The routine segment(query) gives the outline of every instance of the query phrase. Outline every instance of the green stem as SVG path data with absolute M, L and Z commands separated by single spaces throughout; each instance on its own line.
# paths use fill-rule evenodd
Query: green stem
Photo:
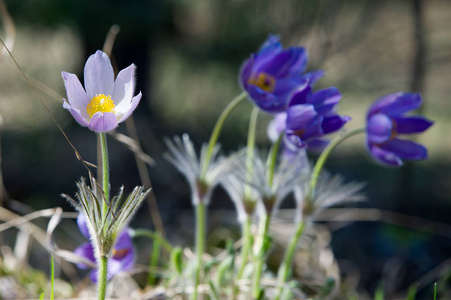
M 234 109 L 242 100 L 246 98 L 247 94 L 246 92 L 243 92 L 230 102 L 221 114 L 216 123 L 210 138 L 206 154 L 205 159 L 202 163 L 202 170 L 200 178 L 201 180 L 205 177 L 214 147 L 219 137 L 222 128 L 225 121 L 229 115 Z
M 277 294 L 275 300 L 279 299 L 282 293 L 283 289 L 283 285 L 286 281 L 291 271 L 292 264 L 294 255 L 297 245 L 298 241 L 302 235 L 305 227 L 305 224 L 302 220 L 298 225 L 295 233 L 292 237 L 288 246 L 286 250 L 283 261 L 278 271 L 278 281 L 280 286 Z
M 254 107 L 251 113 L 249 123 L 247 143 L 246 152 L 246 183 L 250 183 L 252 176 L 253 170 L 254 152 L 256 140 L 256 127 L 258 117 L 259 109 L 256 107 Z M 246 184 L 244 192 L 244 199 L 245 201 L 251 198 L 251 187 L 247 184 Z
M 200 283 L 201 272 L 202 266 L 202 257 L 204 253 L 205 249 L 205 205 L 201 200 L 196 206 L 196 246 L 195 244 L 196 252 L 197 264 L 196 268 L 195 277 L 194 292 L 192 295 L 191 299 L 196 300 L 198 299 L 198 287 Z
M 237 275 L 237 280 L 239 280 L 242 278 L 245 267 L 246 267 L 248 258 L 252 243 L 252 238 L 250 230 L 251 226 L 251 219 L 249 215 L 243 223 L 242 226 L 243 244 L 241 248 L 241 265 Z
M 106 256 L 101 256 L 99 261 L 98 264 L 98 282 L 97 280 L 98 286 L 98 295 L 97 299 L 100 300 L 104 300 L 106 297 L 107 277 L 107 273 L 108 257 Z
M 104 200 L 102 203 L 102 218 L 105 219 L 108 210 L 109 198 L 109 172 L 108 153 L 108 149 L 107 145 L 106 134 L 100 131 L 99 136 L 100 144 L 101 148 L 102 164 L 102 171 Z
M 270 152 L 268 156 L 267 161 L 268 179 L 267 177 L 269 187 L 272 187 L 275 170 L 276 163 L 277 161 L 277 157 L 281 143 L 282 140 L 284 135 L 283 131 L 279 136 L 278 140 L 272 146 Z
M 160 256 L 161 250 L 162 245 L 160 235 L 161 235 L 158 231 L 156 234 L 157 238 L 153 240 L 153 242 L 151 254 L 149 262 L 149 270 L 148 274 L 147 283 L 150 286 L 154 284 L 155 284 L 157 278 L 154 274 L 153 268 L 157 268 L 159 263 Z
M 257 299 L 259 295 L 260 291 L 260 281 L 262 276 L 264 263 L 265 263 L 265 255 L 264 251 L 265 241 L 268 231 L 271 217 L 270 214 L 265 214 L 260 221 L 259 228 L 258 239 L 258 243 L 254 253 L 255 263 L 254 278 L 252 291 L 253 299 Z
M 55 256 L 51 255 L 51 287 L 50 296 L 50 300 L 54 300 L 54 279 L 55 275 L 54 268 L 54 257 Z
M 348 132 L 342 135 L 335 137 L 323 151 L 317 161 L 312 172 L 310 180 L 309 189 L 306 199 L 307 201 L 311 201 L 313 199 L 313 195 L 315 190 L 318 179 L 326 161 L 328 158 L 331 152 L 335 147 L 348 138 L 358 134 L 365 132 L 365 128 L 358 128 L 360 129 L 355 129 Z
M 316 163 L 312 171 L 309 187 L 308 193 L 303 201 L 312 201 L 318 180 L 319 177 L 327 159 L 334 148 L 346 139 L 358 134 L 365 132 L 365 128 L 358 128 L 350 131 L 333 139 L 321 154 Z M 286 250 L 283 261 L 279 269 L 278 274 L 278 281 L 281 286 L 275 299 L 279 299 L 283 290 L 282 286 L 286 281 L 291 270 L 293 259 L 294 253 L 297 246 L 299 240 L 302 235 L 305 226 L 305 222 L 301 221 L 298 225 L 295 233 L 290 241 L 289 245 Z

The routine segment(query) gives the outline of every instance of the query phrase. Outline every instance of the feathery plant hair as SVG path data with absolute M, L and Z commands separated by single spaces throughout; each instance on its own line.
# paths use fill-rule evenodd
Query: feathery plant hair
M 105 216 L 102 218 L 102 206 L 104 201 L 104 197 L 95 179 L 90 176 L 90 187 L 86 182 L 84 177 L 77 183 L 78 191 L 76 194 L 76 201 L 66 194 L 62 194 L 78 211 L 86 216 L 86 221 L 97 257 L 108 254 L 114 245 L 117 236 L 128 224 L 142 202 L 150 191 L 150 189 L 145 192 L 143 186 L 137 186 L 124 200 L 123 193 L 123 187 L 121 187 L 118 195 L 112 198 L 108 206 L 108 210 Z
M 353 182 L 345 183 L 344 177 L 337 175 L 331 175 L 328 171 L 323 170 L 322 174 L 319 176 L 317 184 L 310 203 L 306 203 L 305 197 L 308 193 L 309 186 L 309 182 L 304 182 L 296 186 L 294 190 L 296 205 L 298 206 L 296 219 L 299 221 L 303 216 L 312 216 L 318 213 L 323 208 L 339 204 L 362 201 L 366 200 L 366 197 L 360 192 L 366 184 L 365 183 Z
M 303 155 L 301 152 L 297 155 L 291 156 L 279 155 L 277 164 L 273 174 L 270 174 L 271 170 L 268 166 L 268 162 L 264 158 L 266 155 L 256 152 L 252 164 L 252 173 L 248 177 L 246 162 L 246 149 L 243 149 L 235 154 L 231 162 L 236 177 L 244 184 L 248 184 L 252 187 L 257 190 L 260 196 L 267 213 L 273 213 L 283 199 L 301 182 L 307 181 L 306 173 L 306 168 L 309 168 L 304 159 L 301 159 Z M 272 181 L 270 178 L 272 175 Z
M 202 201 L 208 205 L 213 188 L 226 173 L 227 166 L 224 162 L 224 158 L 219 154 L 220 146 L 216 144 L 212 152 L 205 176 L 201 179 L 202 162 L 204 162 L 207 151 L 207 145 L 203 144 L 199 159 L 198 157 L 193 144 L 188 135 L 183 133 L 182 137 L 176 136 L 171 140 L 166 137 L 165 141 L 170 152 L 165 154 L 165 158 L 174 165 L 177 169 L 187 180 L 191 189 L 193 195 L 192 200 L 194 205 L 200 201 Z

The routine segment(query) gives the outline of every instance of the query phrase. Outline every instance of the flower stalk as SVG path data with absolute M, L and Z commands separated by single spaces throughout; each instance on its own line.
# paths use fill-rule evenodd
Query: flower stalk
M 194 291 L 191 298 L 192 300 L 198 299 L 198 287 L 200 283 L 202 264 L 202 259 L 205 249 L 205 217 L 206 219 L 205 210 L 205 205 L 201 200 L 196 206 L 196 243 L 195 247 L 196 251 L 197 266 L 196 266 L 194 286 Z
M 106 255 L 101 255 L 99 260 L 98 263 L 98 295 L 97 299 L 100 300 L 104 300 L 106 297 L 107 278 L 107 274 L 108 258 Z
M 202 163 L 202 169 L 200 179 L 204 178 L 208 170 L 208 166 L 210 162 L 214 147 L 218 139 L 224 123 L 227 118 L 240 102 L 246 98 L 247 94 L 246 92 L 242 92 L 230 102 L 221 114 L 216 123 L 212 133 L 208 144 L 207 153 L 205 159 Z
M 109 171 L 108 150 L 106 136 L 107 135 L 103 132 L 99 132 L 98 134 L 100 142 L 100 146 L 102 162 L 102 183 L 103 193 L 102 210 L 102 218 L 105 218 L 107 213 L 109 200 Z

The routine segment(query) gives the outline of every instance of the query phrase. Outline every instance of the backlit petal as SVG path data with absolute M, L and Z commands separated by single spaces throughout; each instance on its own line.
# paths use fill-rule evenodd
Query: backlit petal
M 110 95 L 113 93 L 114 85 L 114 74 L 112 66 L 110 60 L 107 55 L 103 51 L 98 51 L 89 57 L 86 63 L 84 71 L 84 81 L 87 94 L 90 100 L 91 99 L 98 94 Z
M 111 97 L 116 105 L 116 109 L 119 109 L 119 106 L 123 105 L 123 102 L 125 102 L 127 106 L 131 103 L 130 99 L 132 99 L 135 87 L 135 67 L 133 64 L 128 67 L 120 71 L 115 81 L 114 85 L 114 89 Z
M 72 107 L 77 109 L 81 111 L 86 111 L 86 108 L 90 100 L 82 86 L 78 78 L 75 74 L 68 73 L 66 72 L 62 72 L 62 77 L 64 81 L 66 91 L 68 99 L 68 101 Z M 85 118 L 88 115 L 86 114 Z
M 139 103 L 142 96 L 141 91 L 139 94 L 132 98 L 130 104 L 129 102 L 128 106 L 120 107 L 121 110 L 126 107 L 127 111 L 120 111 L 118 107 L 116 107 L 116 114 L 119 116 L 120 113 L 125 113 L 120 118 L 118 122 L 119 123 L 123 122 L 124 121 L 131 115 L 136 108 Z
M 104 113 L 98 112 L 93 115 L 93 116 L 90 122 L 89 121 L 88 127 L 92 130 L 96 132 L 106 132 L 110 131 L 114 129 L 118 126 L 118 122 L 115 114 L 111 113 Z
M 281 133 L 285 130 L 286 126 L 287 113 L 279 113 L 274 116 L 273 120 L 269 123 L 268 128 L 267 130 L 269 139 L 273 142 L 277 141 Z
M 88 122 L 82 114 L 79 109 L 77 109 L 73 107 L 64 99 L 63 106 L 63 108 L 67 109 L 72 115 L 77 122 L 81 125 L 85 127 L 89 126 L 88 125 Z

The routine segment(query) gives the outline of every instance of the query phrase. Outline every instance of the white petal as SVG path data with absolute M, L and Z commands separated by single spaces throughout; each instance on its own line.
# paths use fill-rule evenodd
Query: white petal
M 128 67 L 120 71 L 115 81 L 114 86 L 113 92 L 111 96 L 118 110 L 121 111 L 127 110 L 120 107 L 123 105 L 127 106 L 130 105 L 131 100 L 133 96 L 135 85 L 134 75 L 135 71 L 135 67 L 133 64 Z
M 113 91 L 114 85 L 114 72 L 110 60 L 107 55 L 103 52 L 99 50 L 97 52 L 89 57 L 86 63 L 84 71 L 84 81 L 87 94 L 90 99 L 91 99 L 98 94 L 111 95 Z

